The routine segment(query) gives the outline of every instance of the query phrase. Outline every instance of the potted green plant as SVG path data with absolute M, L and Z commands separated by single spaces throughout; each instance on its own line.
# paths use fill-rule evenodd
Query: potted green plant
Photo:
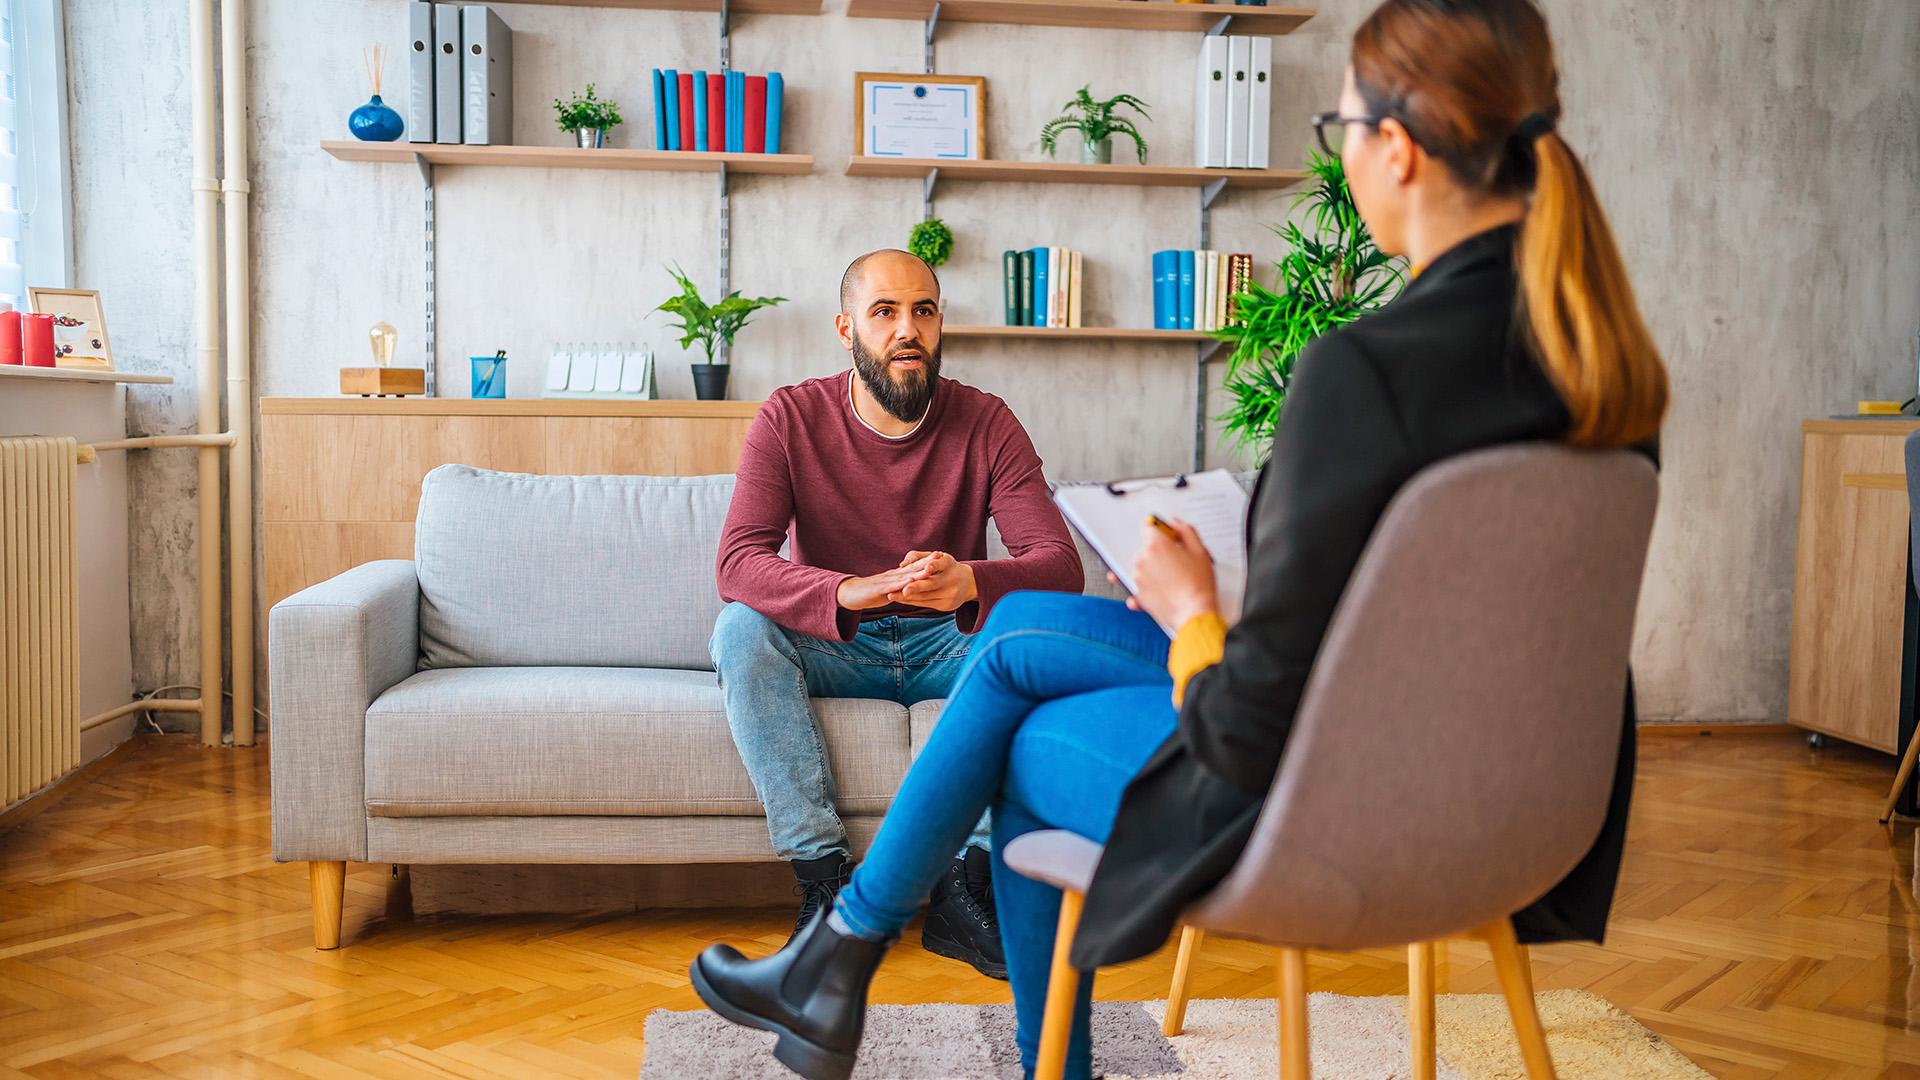
M 1400 261 L 1381 252 L 1373 241 L 1351 197 L 1340 161 L 1314 152 L 1307 167 L 1314 185 L 1295 199 L 1296 218 L 1274 229 L 1290 250 L 1276 265 L 1275 289 L 1250 280 L 1245 291 L 1232 298 L 1237 321 L 1214 335 L 1233 346 L 1223 383 L 1234 404 L 1219 418 L 1233 443 L 1264 453 L 1270 446 L 1300 352 L 1315 339 L 1383 305 L 1397 295 L 1404 282 Z
M 725 396 L 729 365 L 725 360 L 715 363 L 715 350 L 722 341 L 730 348 L 738 331 L 744 327 L 753 312 L 785 302 L 785 297 L 744 298 L 736 289 L 714 305 L 706 303 L 694 282 L 675 265 L 667 268 L 679 286 L 680 294 L 670 297 L 655 309 L 677 317 L 683 350 L 698 341 L 703 347 L 707 362 L 691 364 L 698 400 L 723 400 Z
M 1133 95 L 1121 94 L 1104 101 L 1096 101 L 1090 96 L 1089 87 L 1083 86 L 1064 107 L 1065 113 L 1043 125 L 1040 138 L 1042 150 L 1051 158 L 1055 155 L 1059 135 L 1068 130 L 1078 130 L 1082 137 L 1082 162 L 1106 164 L 1111 162 L 1112 135 L 1125 135 L 1134 140 L 1139 163 L 1144 164 L 1148 152 L 1144 140 L 1130 119 L 1116 114 L 1120 108 L 1133 109 L 1144 118 L 1148 116 L 1148 105 Z
M 938 267 L 950 258 L 953 246 L 953 236 L 951 230 L 940 218 L 930 218 L 915 225 L 910 232 L 907 251 L 921 259 L 931 267 Z
M 577 93 L 569 100 L 554 99 L 559 129 L 575 133 L 580 148 L 600 148 L 604 146 L 606 133 L 623 122 L 617 104 L 611 100 L 597 98 L 594 84 L 588 83 L 583 94 Z

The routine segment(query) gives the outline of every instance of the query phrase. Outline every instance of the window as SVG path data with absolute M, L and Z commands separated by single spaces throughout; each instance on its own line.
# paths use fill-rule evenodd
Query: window
M 63 26 L 59 0 L 0 0 L 0 302 L 25 310 L 25 286 L 67 287 L 69 283 L 71 258 L 68 218 L 70 172 L 67 145 Z

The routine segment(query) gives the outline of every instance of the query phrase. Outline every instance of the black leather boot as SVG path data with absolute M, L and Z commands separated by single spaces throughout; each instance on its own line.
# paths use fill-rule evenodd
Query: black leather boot
M 869 983 L 891 943 L 876 942 L 839 934 L 828 923 L 829 908 L 818 913 L 805 929 L 776 954 L 761 960 L 749 960 L 729 945 L 713 945 L 704 950 L 690 967 L 691 982 L 703 1001 L 720 1016 L 737 1024 L 778 1034 L 774 1057 L 807 1080 L 846 1080 L 852 1072 L 862 1035 Z
M 991 883 L 991 856 L 987 851 L 971 846 L 962 858 L 955 859 L 932 892 L 922 929 L 922 944 L 929 952 L 968 963 L 985 976 L 1003 980 L 1008 978 Z
M 840 890 L 845 887 L 854 865 L 846 854 L 836 852 L 815 859 L 791 862 L 797 881 L 794 892 L 803 898 L 788 944 L 801 934 L 819 911 L 831 908 Z

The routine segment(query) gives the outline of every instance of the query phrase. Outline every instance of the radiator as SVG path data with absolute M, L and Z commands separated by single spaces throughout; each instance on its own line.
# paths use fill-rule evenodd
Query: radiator
M 74 509 L 76 442 L 72 438 L 0 437 L 0 806 L 17 802 L 75 769 L 79 765 L 77 558 Z

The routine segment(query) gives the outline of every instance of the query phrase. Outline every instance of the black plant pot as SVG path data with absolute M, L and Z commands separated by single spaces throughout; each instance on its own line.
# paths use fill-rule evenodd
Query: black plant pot
M 726 387 L 730 368 L 729 364 L 709 364 L 693 363 L 691 367 L 697 400 L 724 400 L 726 396 Z

